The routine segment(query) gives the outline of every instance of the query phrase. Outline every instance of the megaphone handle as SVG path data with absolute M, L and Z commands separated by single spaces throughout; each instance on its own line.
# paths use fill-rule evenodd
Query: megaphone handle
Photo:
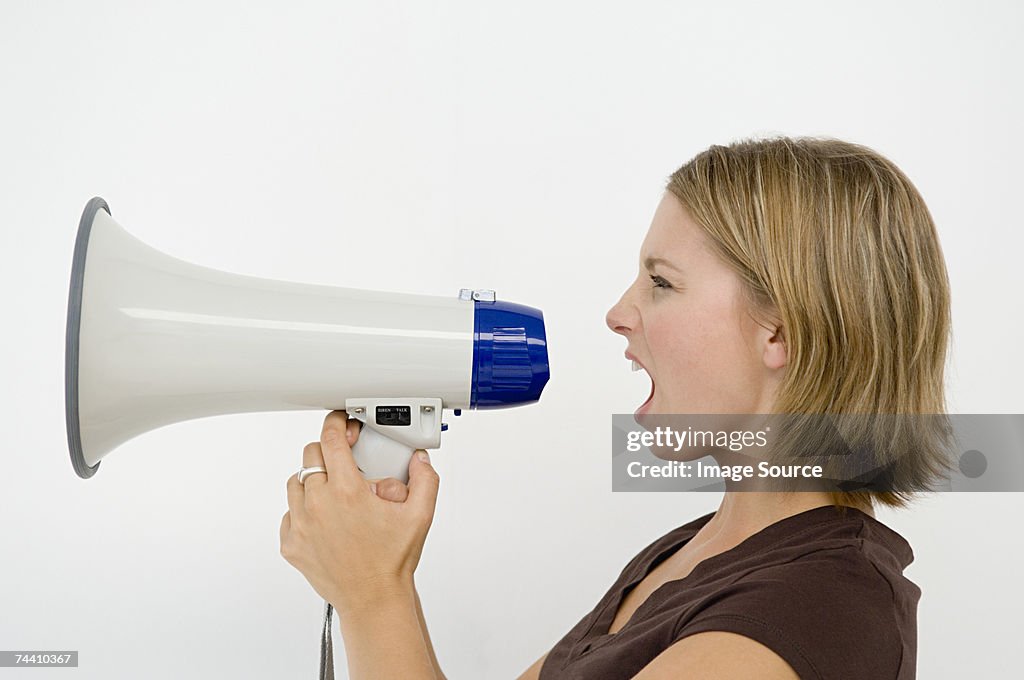
M 354 460 L 366 479 L 380 479 L 391 477 L 408 484 L 408 466 L 414 451 L 405 444 L 392 439 L 370 427 L 362 427 L 358 438 L 352 449 Z

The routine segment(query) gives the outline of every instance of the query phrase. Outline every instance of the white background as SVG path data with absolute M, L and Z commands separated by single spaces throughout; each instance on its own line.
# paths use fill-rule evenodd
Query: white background
M 72 246 L 81 209 L 92 195 L 105 197 L 117 221 L 142 240 L 176 257 L 232 272 L 312 283 L 448 296 L 465 287 L 495 289 L 500 298 L 541 307 L 546 317 L 553 375 L 540 403 L 527 408 L 463 414 L 433 457 L 443 486 L 416 580 L 439 659 L 449 678 L 514 678 L 592 608 L 633 554 L 659 535 L 717 507 L 718 495 L 611 493 L 610 414 L 632 412 L 650 390 L 646 376 L 628 371 L 624 339 L 606 329 L 603 316 L 635 275 L 639 247 L 668 173 L 709 145 L 761 134 L 828 135 L 869 145 L 895 161 L 921 190 L 939 227 L 952 283 L 955 336 L 948 385 L 951 412 L 1024 413 L 1020 301 L 1022 105 L 1020 2 L 717 3 L 393 2 L 27 2 L 5 0 L 0 11 L 0 185 L 3 374 L 0 389 L 0 649 L 78 649 L 82 665 L 72 670 L 19 671 L 34 678 L 315 678 L 322 601 L 277 552 L 286 478 L 300 465 L 302 446 L 319 435 L 321 412 L 250 414 L 198 420 L 150 432 L 118 448 L 88 482 L 75 477 L 68 459 L 63 413 L 64 325 Z M 919 609 L 919 674 L 921 678 L 1001 677 L 1019 649 L 1022 495 L 961 495 L 929 498 L 909 510 L 878 515 L 910 540 L 918 558 L 906 573 L 924 590 Z M 339 678 L 345 676 L 344 652 L 337 637 Z

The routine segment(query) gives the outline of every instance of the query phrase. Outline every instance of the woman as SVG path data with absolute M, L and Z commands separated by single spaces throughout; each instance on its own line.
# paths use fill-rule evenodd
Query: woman
M 627 357 L 638 362 L 652 378 L 652 395 L 637 415 L 682 413 L 755 414 L 943 414 L 943 376 L 950 325 L 948 279 L 933 222 L 921 197 L 899 168 L 868 148 L 835 140 L 777 138 L 710 147 L 672 174 L 641 249 L 639 276 L 607 315 L 608 327 L 627 338 Z M 874 518 L 873 505 L 901 506 L 943 469 L 926 431 L 910 422 L 904 429 L 916 455 L 895 460 L 878 453 L 887 473 L 885 484 L 841 491 L 767 492 L 728 488 L 717 511 L 671 530 L 635 556 L 596 607 L 519 679 L 588 678 L 695 679 L 914 678 L 918 588 L 901 573 L 914 557 L 907 540 Z M 371 484 L 362 479 L 349 453 L 359 428 L 336 411 L 326 418 L 320 442 L 305 447 L 303 466 L 327 465 L 327 473 L 288 482 L 289 508 L 281 526 L 282 553 L 338 611 L 352 678 L 441 678 L 412 579 L 433 514 L 439 479 L 425 458 L 413 457 L 408 488 L 392 479 Z

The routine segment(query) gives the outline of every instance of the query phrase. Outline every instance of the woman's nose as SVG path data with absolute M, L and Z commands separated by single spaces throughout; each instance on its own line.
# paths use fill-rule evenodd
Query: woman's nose
M 613 307 L 606 313 L 606 324 L 613 332 L 624 335 L 630 331 L 632 323 L 629 311 L 630 308 L 627 300 L 628 290 Z

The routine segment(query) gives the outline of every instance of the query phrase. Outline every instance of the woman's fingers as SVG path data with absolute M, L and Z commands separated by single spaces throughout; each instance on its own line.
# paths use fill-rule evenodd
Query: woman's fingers
M 395 502 L 405 502 L 408 496 L 408 487 L 400 481 L 394 478 L 386 478 L 377 481 L 376 493 L 380 498 Z
M 325 418 L 321 434 L 320 443 L 321 454 L 330 476 L 335 478 L 331 481 L 339 487 L 346 486 L 354 488 L 359 484 L 363 483 L 364 479 L 353 458 L 351 447 L 347 439 L 347 434 L 349 426 L 347 415 L 344 411 L 331 411 Z
M 350 446 L 354 446 L 354 445 L 358 439 L 362 424 L 359 420 L 353 418 L 347 421 L 347 436 Z
M 325 464 L 320 442 L 311 442 L 306 445 L 303 450 L 303 460 L 302 465 L 304 468 L 315 467 L 324 467 Z M 311 486 L 319 484 L 325 484 L 327 480 L 327 474 L 323 473 L 314 473 L 307 476 L 304 481 L 304 484 Z
M 334 411 L 326 417 L 322 433 L 321 442 L 312 442 L 303 449 L 303 467 L 324 466 L 337 470 L 340 468 L 344 469 L 351 458 L 351 448 L 358 439 L 362 423 L 355 419 L 346 419 L 345 411 Z M 405 502 L 409 494 L 409 486 L 394 478 L 366 480 L 378 497 L 394 502 Z M 339 467 L 334 457 L 328 454 L 331 449 L 345 449 L 338 458 L 345 459 Z M 307 485 L 317 476 L 317 483 L 326 483 L 328 475 L 315 474 L 307 477 Z M 345 432 L 345 443 L 339 442 L 338 432 Z
M 287 512 L 283 515 L 279 530 L 280 543 L 283 547 L 286 537 L 291 529 L 290 513 Z
M 288 478 L 287 485 L 287 500 L 289 511 L 289 529 L 293 521 L 302 521 L 304 517 L 305 499 L 304 489 L 298 480 L 297 474 L 293 474 Z

